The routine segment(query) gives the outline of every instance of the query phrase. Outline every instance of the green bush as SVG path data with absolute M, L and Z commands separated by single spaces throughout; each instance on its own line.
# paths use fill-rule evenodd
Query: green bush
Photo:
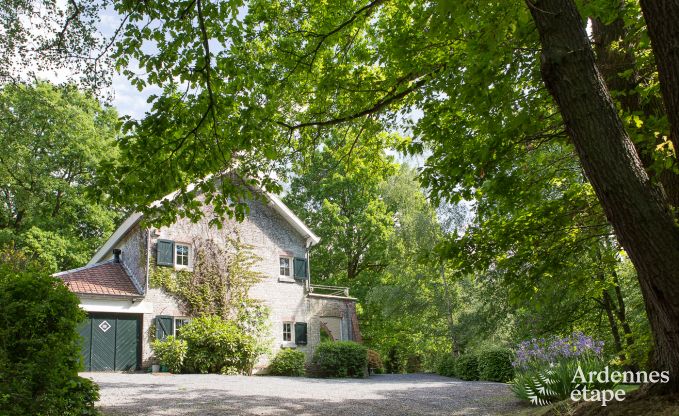
M 269 367 L 271 375 L 290 376 L 303 376 L 305 373 L 305 354 L 301 351 L 294 349 L 283 349 L 276 354 Z
M 512 364 L 514 356 L 513 352 L 509 349 L 503 348 L 490 348 L 480 352 L 478 356 L 478 365 L 479 377 L 481 380 L 502 382 L 506 382 L 512 379 L 514 375 L 514 370 Z
M 396 374 L 401 374 L 406 373 L 407 361 L 407 354 L 402 347 L 398 346 L 392 346 L 388 351 L 385 361 L 385 369 L 387 373 Z
M 382 361 L 381 356 L 379 352 L 368 348 L 367 354 L 368 352 L 368 367 L 373 370 L 374 373 L 379 374 L 384 373 L 384 365 Z
M 177 339 L 173 336 L 169 336 L 164 340 L 154 340 L 152 343 L 152 347 L 155 356 L 161 365 L 167 367 L 171 373 L 180 373 L 183 367 L 184 361 L 187 355 L 188 349 L 187 342 L 181 339 Z
M 319 367 L 321 376 L 328 377 L 364 377 L 368 362 L 368 357 L 367 348 L 360 344 L 350 341 L 320 343 L 314 354 L 313 363 Z
M 478 359 L 476 355 L 472 353 L 468 353 L 462 355 L 458 358 L 455 366 L 455 370 L 458 377 L 464 380 L 479 380 L 479 372 Z
M 86 315 L 79 307 L 79 299 L 65 287 L 61 281 L 52 277 L 33 263 L 25 259 L 21 253 L 5 251 L 0 253 L 0 340 L 0 414 L 9 416 L 20 415 L 60 415 L 75 416 L 98 414 L 93 405 L 98 398 L 98 386 L 91 381 L 78 376 L 81 357 L 80 351 L 81 339 L 76 328 Z
M 257 352 L 257 343 L 254 338 L 244 333 L 235 323 L 225 320 L 218 316 L 204 316 L 194 319 L 182 327 L 181 332 L 182 340 L 186 341 L 187 353 L 184 362 L 184 368 L 187 372 L 196 373 L 249 374 Z
M 451 354 L 445 354 L 440 361 L 438 365 L 437 372 L 438 374 L 449 377 L 457 377 L 456 368 L 456 357 Z

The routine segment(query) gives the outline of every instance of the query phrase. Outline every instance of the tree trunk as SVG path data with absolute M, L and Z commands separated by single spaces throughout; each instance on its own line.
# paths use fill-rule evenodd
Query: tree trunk
M 630 326 L 626 316 L 626 309 L 622 292 L 617 274 L 614 270 L 613 275 L 614 289 L 616 294 L 617 304 L 617 308 L 614 309 L 619 321 L 620 321 L 627 346 L 630 347 L 634 344 L 634 337 Z M 637 363 L 633 363 L 633 365 L 637 366 Z
M 633 46 L 626 43 L 627 30 L 621 17 L 609 24 L 606 24 L 597 19 L 591 19 L 592 34 L 597 65 L 605 81 L 609 91 L 622 93 L 615 99 L 620 103 L 622 109 L 629 114 L 640 112 L 649 117 L 662 117 L 664 113 L 662 101 L 653 99 L 650 103 L 642 104 L 639 94 L 635 90 L 638 84 L 638 75 L 622 77 L 620 74 L 626 71 L 635 70 L 636 62 Z M 664 170 L 658 176 L 665 192 L 674 207 L 679 207 L 679 175 L 670 170 Z M 644 167 L 651 176 L 653 172 L 649 169 L 653 161 L 651 155 L 655 150 L 655 145 L 662 143 L 662 137 L 655 140 L 651 140 L 641 143 L 634 143 L 635 147 Z
M 618 326 L 616 320 L 614 316 L 611 298 L 607 290 L 603 290 L 601 303 L 606 314 L 611 328 L 611 332 L 613 337 L 615 349 L 621 361 L 624 362 L 628 359 L 624 354 Z
M 675 151 L 679 151 L 679 0 L 641 0 L 640 3 L 657 66 L 661 90 L 670 126 L 670 139 L 674 146 Z
M 620 242 L 627 252 L 636 268 L 655 342 L 656 368 L 670 372 L 670 383 L 663 386 L 665 391 L 679 391 L 679 233 L 675 225 L 667 198 L 661 188 L 654 185 L 646 172 L 622 123 L 596 64 L 583 21 L 572 0 L 547 0 L 537 1 L 525 0 L 538 30 L 542 46 L 541 69 L 543 80 L 558 106 L 583 168 Z

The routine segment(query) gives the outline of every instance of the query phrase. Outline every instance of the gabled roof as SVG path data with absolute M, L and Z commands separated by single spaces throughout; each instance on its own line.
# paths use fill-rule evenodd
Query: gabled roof
M 54 276 L 62 279 L 69 289 L 73 292 L 79 294 L 100 295 L 137 297 L 141 295 L 134 285 L 130 276 L 121 263 L 117 263 L 113 260 L 93 265 L 57 273 Z
M 312 245 L 317 244 L 321 239 L 303 223 L 301 219 L 294 214 L 278 197 L 270 193 L 266 192 L 264 194 L 269 202 L 268 205 L 274 209 L 281 216 L 299 233 Z M 127 218 L 116 230 L 106 242 L 95 254 L 86 265 L 90 266 L 96 264 L 111 253 L 111 251 L 130 229 L 140 221 L 142 217 L 142 213 L 134 213 Z

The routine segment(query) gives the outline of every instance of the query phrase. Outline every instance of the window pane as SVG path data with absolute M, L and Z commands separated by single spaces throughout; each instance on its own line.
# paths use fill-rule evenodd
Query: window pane
M 289 276 L 291 275 L 291 271 L 290 266 L 291 268 L 290 262 L 290 258 L 285 257 L 281 257 L 280 260 L 280 275 L 285 276 Z
M 176 245 L 176 264 L 179 265 L 188 266 L 189 262 L 189 247 L 186 245 Z
M 283 326 L 283 340 L 286 341 L 291 341 L 292 339 L 292 333 L 291 329 L 292 327 L 291 323 L 284 323 Z

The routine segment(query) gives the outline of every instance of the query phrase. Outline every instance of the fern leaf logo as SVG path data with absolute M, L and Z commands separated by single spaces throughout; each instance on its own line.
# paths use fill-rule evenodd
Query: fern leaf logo
M 525 389 L 528 398 L 533 405 L 540 406 L 545 406 L 551 404 L 558 395 L 552 387 L 558 382 L 550 376 L 554 376 L 551 370 L 544 373 L 538 373 L 537 376 L 532 378 L 532 386 L 527 384 L 525 385 Z

